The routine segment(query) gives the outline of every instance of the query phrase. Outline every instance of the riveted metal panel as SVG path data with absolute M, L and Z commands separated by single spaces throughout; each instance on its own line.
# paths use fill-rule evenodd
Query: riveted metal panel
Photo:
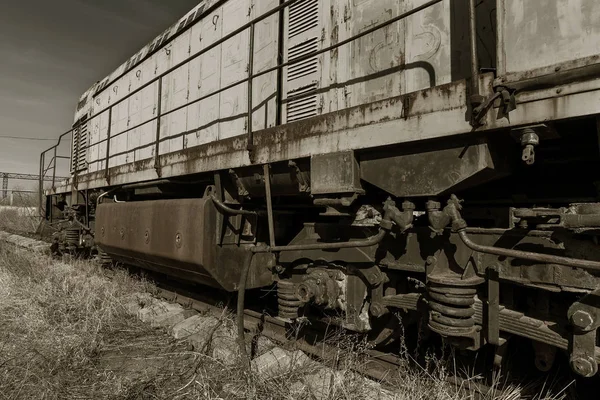
M 130 264 L 231 291 L 237 290 L 242 267 L 250 255 L 249 248 L 236 245 L 218 245 L 217 240 L 217 211 L 211 199 L 185 199 L 119 203 L 103 203 L 98 207 L 96 215 L 96 243 L 115 260 Z M 248 282 L 249 288 L 265 286 L 273 283 L 270 269 L 274 264 L 273 255 L 255 255 L 251 268 Z
M 505 81 L 512 81 L 550 74 L 569 68 L 583 67 L 600 62 L 600 5 L 597 0 L 498 0 L 498 18 L 499 36 L 498 57 L 499 63 L 498 68 L 499 76 L 505 77 Z

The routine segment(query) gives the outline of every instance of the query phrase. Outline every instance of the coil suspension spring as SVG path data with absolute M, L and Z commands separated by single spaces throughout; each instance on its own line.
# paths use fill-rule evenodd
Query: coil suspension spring
M 101 265 L 104 266 L 108 266 L 112 264 L 112 259 L 109 255 L 99 248 L 98 249 L 98 253 L 97 258 Z
M 474 317 L 475 313 L 474 305 L 477 292 L 477 286 L 485 281 L 483 278 L 476 277 L 464 280 L 447 276 L 439 279 L 430 277 L 427 286 L 429 305 L 432 314 L 428 325 L 432 330 L 444 336 L 457 337 L 468 337 L 473 334 L 475 326 L 475 321 Z
M 294 319 L 299 317 L 299 311 L 303 304 L 296 296 L 296 285 L 289 281 L 284 281 L 282 280 L 277 282 L 278 310 L 278 314 L 280 318 L 289 319 Z
M 67 229 L 65 233 L 65 240 L 68 246 L 78 246 L 80 242 L 80 230 L 75 228 L 70 228 L 72 229 Z

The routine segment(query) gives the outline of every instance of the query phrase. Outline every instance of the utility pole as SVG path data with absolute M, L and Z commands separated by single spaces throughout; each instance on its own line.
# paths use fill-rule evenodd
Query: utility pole
M 2 199 L 6 199 L 8 192 L 8 175 L 10 174 L 4 173 L 0 173 L 0 174 L 2 177 Z

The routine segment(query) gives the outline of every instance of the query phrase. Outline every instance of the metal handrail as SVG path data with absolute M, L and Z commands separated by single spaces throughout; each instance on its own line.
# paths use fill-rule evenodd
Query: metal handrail
M 211 44 L 197 53 L 182 61 L 128 94 L 118 101 L 87 118 L 88 121 L 99 116 L 108 111 L 109 117 L 107 132 L 107 137 L 93 144 L 97 145 L 107 142 L 107 149 L 105 170 L 106 178 L 108 178 L 109 164 L 110 158 L 132 151 L 110 154 L 110 140 L 139 128 L 147 124 L 157 121 L 157 129 L 155 141 L 141 148 L 155 146 L 155 167 L 160 177 L 159 150 L 159 145 L 162 141 L 173 139 L 173 137 L 160 139 L 160 120 L 164 117 L 188 107 L 208 98 L 245 83 L 248 83 L 248 130 L 247 134 L 248 142 L 248 151 L 253 149 L 252 111 L 252 81 L 259 77 L 309 59 L 316 56 L 336 49 L 399 21 L 445 0 L 432 0 L 399 15 L 378 25 L 372 27 L 356 35 L 312 53 L 283 62 L 254 74 L 253 68 L 249 68 L 247 77 L 165 112 L 162 112 L 161 98 L 162 82 L 164 77 L 230 39 L 249 29 L 253 32 L 256 24 L 301 0 L 288 0 L 279 5 Z M 158 105 L 157 115 L 141 123 L 111 136 L 112 114 L 112 109 L 139 92 L 157 82 L 159 86 Z M 74 132 L 75 127 L 61 134 L 57 144 L 44 151 L 41 155 L 41 162 L 43 161 L 46 153 L 57 149 L 63 137 Z M 254 37 L 250 37 L 250 54 L 249 61 L 253 57 Z M 194 131 L 190 131 L 174 136 L 178 137 Z M 89 149 L 92 145 L 85 145 L 84 149 Z M 42 200 L 40 196 L 40 205 Z

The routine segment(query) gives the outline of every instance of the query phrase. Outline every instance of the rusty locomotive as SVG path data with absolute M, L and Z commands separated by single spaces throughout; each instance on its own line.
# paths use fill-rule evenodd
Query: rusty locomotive
M 464 349 L 496 348 L 498 355 L 515 335 L 532 340 L 537 368 L 547 372 L 558 352 L 565 352 L 575 373 L 589 378 L 597 373 L 600 352 L 597 330 L 600 325 L 600 118 L 600 5 L 594 0 L 460 0 L 205 0 L 111 74 L 91 87 L 79 100 L 73 127 L 60 138 L 70 142 L 70 179 L 54 184 L 40 199 L 47 221 L 61 227 L 61 246 L 67 249 L 97 248 L 103 257 L 229 292 L 276 286 L 271 295 L 281 319 L 324 318 L 353 332 L 370 332 L 376 345 L 394 336 L 386 321 L 399 312 L 409 316 L 404 322 L 424 321 L 428 329 Z M 61 148 L 58 144 L 41 155 L 40 176 L 57 171 Z

